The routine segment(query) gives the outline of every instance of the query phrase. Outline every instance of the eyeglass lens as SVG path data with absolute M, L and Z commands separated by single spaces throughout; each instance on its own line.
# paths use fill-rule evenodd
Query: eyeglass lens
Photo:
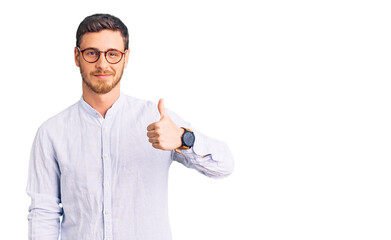
M 87 49 L 83 52 L 83 56 L 86 61 L 91 63 L 96 62 L 99 58 L 100 56 L 100 52 L 95 49 Z M 105 56 L 108 62 L 111 63 L 117 63 L 121 60 L 122 56 L 122 54 L 120 51 L 116 50 L 110 50 L 106 52 Z

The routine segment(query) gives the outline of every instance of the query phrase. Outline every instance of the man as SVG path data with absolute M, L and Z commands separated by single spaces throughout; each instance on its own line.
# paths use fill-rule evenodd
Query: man
M 62 240 L 166 240 L 171 239 L 167 207 L 167 193 L 168 171 L 173 159 L 210 177 L 217 178 L 229 175 L 233 168 L 233 161 L 229 150 L 225 144 L 207 137 L 194 129 L 186 122 L 173 113 L 165 109 L 162 99 L 156 104 L 125 95 L 120 90 L 120 79 L 129 59 L 128 40 L 128 31 L 125 25 L 116 17 L 106 14 L 96 14 L 83 19 L 77 31 L 77 40 L 74 52 L 76 66 L 80 68 L 83 94 L 78 102 L 43 123 L 38 130 L 32 147 L 27 188 L 27 192 L 31 199 L 28 216 L 29 224 L 29 239 L 46 240 L 57 240 L 60 235 Z

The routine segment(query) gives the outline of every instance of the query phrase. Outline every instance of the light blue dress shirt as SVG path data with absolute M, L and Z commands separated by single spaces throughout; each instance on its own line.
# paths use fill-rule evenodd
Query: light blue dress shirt
M 29 226 L 29 240 L 36 240 L 78 240 L 171 240 L 171 234 L 168 216 L 168 195 L 167 190 L 168 174 L 172 159 L 209 177 L 218 178 L 229 175 L 233 169 L 233 158 L 226 144 L 208 137 L 199 132 L 172 112 L 168 111 L 169 116 L 179 126 L 189 128 L 194 131 L 196 141 L 193 148 L 177 153 L 173 151 L 164 151 L 153 148 L 147 137 L 147 126 L 159 120 L 160 116 L 156 104 L 128 96 L 121 92 L 120 96 L 107 112 L 104 118 L 82 98 L 78 102 L 44 122 L 38 130 L 32 147 L 26 193 L 32 198 L 28 216 Z

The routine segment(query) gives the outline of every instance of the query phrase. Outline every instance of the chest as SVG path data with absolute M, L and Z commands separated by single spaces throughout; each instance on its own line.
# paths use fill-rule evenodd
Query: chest
M 81 125 L 65 131 L 63 133 L 59 132 L 59 136 L 58 141 L 54 144 L 57 159 L 62 176 L 68 176 L 88 182 L 102 182 L 106 174 L 114 177 L 119 176 L 123 173 L 130 175 L 137 172 L 138 176 L 142 176 L 146 178 L 155 176 L 167 172 L 171 162 L 171 152 L 159 150 L 152 147 L 148 140 L 144 126 L 138 126 L 134 124 L 102 124 L 101 126 Z

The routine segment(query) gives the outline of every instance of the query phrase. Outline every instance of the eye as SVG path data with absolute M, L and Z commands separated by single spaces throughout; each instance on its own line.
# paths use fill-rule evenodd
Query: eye
M 84 55 L 89 56 L 96 56 L 98 53 L 94 50 L 90 49 L 92 50 L 88 50 L 84 51 Z
M 111 51 L 110 51 L 107 53 L 109 57 L 116 57 L 120 56 L 120 52 L 118 51 L 113 50 Z

